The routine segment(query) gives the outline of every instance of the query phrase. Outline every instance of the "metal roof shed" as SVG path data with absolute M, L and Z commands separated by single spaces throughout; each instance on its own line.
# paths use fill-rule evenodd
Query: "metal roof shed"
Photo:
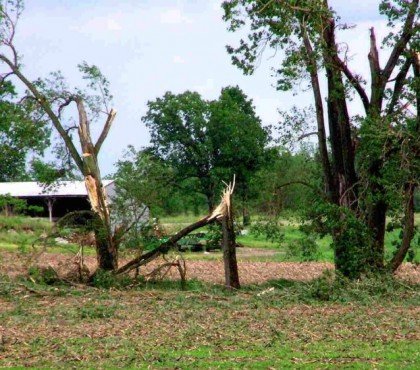
M 54 217 L 61 216 L 70 211 L 80 209 L 89 209 L 88 195 L 83 181 L 59 181 L 49 186 L 36 182 L 10 182 L 0 183 L 0 195 L 9 195 L 37 205 L 46 205 L 48 209 L 48 216 L 51 222 Z M 115 188 L 114 180 L 103 180 L 103 184 L 106 189 L 109 203 L 112 199 L 115 194 Z M 54 203 L 58 212 L 54 214 Z

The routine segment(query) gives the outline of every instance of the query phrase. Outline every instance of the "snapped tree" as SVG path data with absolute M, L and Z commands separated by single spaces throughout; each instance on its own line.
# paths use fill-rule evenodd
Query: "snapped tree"
M 19 80 L 27 90 L 27 95 L 25 99 L 32 101 L 48 119 L 56 132 L 61 137 L 69 156 L 83 175 L 88 195 L 96 221 L 95 234 L 98 265 L 100 269 L 109 270 L 115 270 L 118 265 L 117 247 L 113 235 L 106 195 L 102 182 L 98 161 L 98 154 L 108 134 L 117 112 L 109 106 L 113 98 L 109 91 L 109 83 L 96 66 L 90 66 L 85 62 L 79 65 L 79 69 L 88 83 L 88 88 L 96 94 L 91 96 L 79 89 L 70 90 L 59 72 L 52 73 L 49 79 L 32 81 L 25 75 L 21 67 L 19 55 L 14 44 L 16 28 L 23 9 L 23 0 L 0 0 L 0 60 L 2 67 L 0 83 L 4 84 L 7 79 L 13 76 Z M 96 141 L 91 137 L 91 123 L 104 114 L 105 122 L 102 130 Z M 78 116 L 73 123 L 65 124 L 74 120 L 68 119 L 64 116 L 66 108 L 73 104 L 77 108 Z M 73 130 L 77 131 L 79 144 L 76 143 L 71 134 Z
M 364 78 L 351 70 L 347 49 L 340 48 L 337 41 L 338 31 L 349 27 L 339 23 L 339 17 L 329 5 L 327 0 L 280 1 L 274 0 L 228 0 L 223 2 L 224 18 L 232 32 L 248 26 L 248 38 L 241 40 L 238 47 L 228 47 L 228 52 L 232 54 L 232 61 L 247 74 L 253 73 L 265 48 L 282 49 L 284 55 L 280 67 L 276 67 L 279 90 L 290 90 L 298 79 L 307 78 L 313 93 L 316 117 L 319 155 L 324 177 L 324 190 L 329 202 L 318 204 L 313 215 L 319 225 L 326 227 L 332 235 L 335 252 L 335 265 L 345 276 L 356 277 L 365 270 L 381 270 L 386 266 L 385 258 L 384 239 L 386 228 L 386 215 L 402 215 L 403 234 L 400 246 L 387 266 L 393 271 L 401 264 L 409 248 L 415 232 L 413 202 L 414 192 L 419 183 L 420 166 L 419 117 L 419 0 L 386 0 L 379 3 L 379 11 L 387 18 L 391 33 L 382 42 L 390 52 L 386 60 L 381 60 L 374 28 L 369 30 L 370 46 L 367 62 L 370 68 L 370 75 Z M 361 116 L 351 117 L 348 108 L 352 93 L 356 93 L 362 104 L 364 111 Z M 322 92 L 320 78 L 324 73 L 326 77 L 326 93 Z M 326 96 L 326 112 L 323 104 Z

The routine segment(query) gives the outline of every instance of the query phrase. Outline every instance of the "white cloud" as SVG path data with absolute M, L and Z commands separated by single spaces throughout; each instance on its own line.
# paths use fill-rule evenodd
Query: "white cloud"
M 181 10 L 178 8 L 169 8 L 171 9 L 167 9 L 160 13 L 160 23 L 165 24 L 171 24 L 171 25 L 187 23 L 192 23 L 192 20 L 188 17 L 182 14 Z
M 96 17 L 91 19 L 83 24 L 71 27 L 72 30 L 78 31 L 84 33 L 90 33 L 107 32 L 109 31 L 114 32 L 118 32 L 123 29 L 121 25 L 114 17 L 110 16 L 102 16 L 100 17 Z
M 214 93 L 216 88 L 214 79 L 210 78 L 207 78 L 205 82 L 203 84 L 197 85 L 193 87 L 193 90 L 198 92 L 201 94 L 206 95 Z
M 108 30 L 113 31 L 120 31 L 122 30 L 122 26 L 114 19 L 108 19 L 106 25 Z
M 173 58 L 173 63 L 178 64 L 185 64 L 185 59 L 183 58 L 179 55 L 175 55 Z

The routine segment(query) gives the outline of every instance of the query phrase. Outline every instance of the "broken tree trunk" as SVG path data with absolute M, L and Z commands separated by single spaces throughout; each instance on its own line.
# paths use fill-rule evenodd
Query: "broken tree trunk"
M 231 198 L 234 185 L 229 185 L 223 195 L 222 202 L 225 206 L 226 209 L 222 218 L 222 224 L 223 236 L 222 240 L 225 277 L 225 286 L 229 289 L 239 289 L 240 286 L 237 261 L 236 256 L 236 245 Z
M 95 145 L 91 137 L 90 126 L 82 98 L 76 98 L 76 102 L 79 114 L 79 122 L 78 131 L 81 148 L 83 153 L 82 158 L 83 164 L 81 171 L 84 176 L 85 184 L 92 210 L 97 217 L 97 223 L 95 226 L 95 233 L 98 267 L 104 270 L 116 270 L 118 266 L 118 255 L 117 246 L 114 239 L 111 225 L 110 214 L 108 205 L 106 192 L 102 182 L 97 156 L 101 146 L 107 135 L 117 112 L 112 109 L 109 113 L 102 132 Z
M 224 260 L 228 259 L 229 263 L 225 265 L 226 285 L 233 288 L 240 288 L 235 250 L 235 236 L 233 230 L 233 222 L 232 215 L 228 216 L 231 211 L 231 196 L 234 189 L 234 185 L 228 185 L 224 192 L 220 203 L 211 214 L 188 226 L 169 238 L 168 240 L 156 248 L 135 258 L 118 269 L 115 274 L 126 273 L 146 264 L 160 256 L 166 253 L 175 246 L 178 241 L 195 230 L 217 221 L 227 224 L 223 237 L 223 245 L 228 244 L 230 248 L 224 248 L 224 257 L 225 255 L 225 250 L 229 251 Z

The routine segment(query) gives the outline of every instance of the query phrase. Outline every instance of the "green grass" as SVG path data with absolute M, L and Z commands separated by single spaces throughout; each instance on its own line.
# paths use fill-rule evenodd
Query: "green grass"
M 235 369 L 244 368 L 314 368 L 354 368 L 358 369 L 381 368 L 391 369 L 400 368 L 417 369 L 420 365 L 418 350 L 419 346 L 418 286 L 402 284 L 393 280 L 380 280 L 368 279 L 359 283 L 333 282 L 328 276 L 311 282 L 273 281 L 260 286 L 249 286 L 235 293 L 225 291 L 220 287 L 189 280 L 185 291 L 180 291 L 179 282 L 143 283 L 129 290 L 78 289 L 62 286 L 51 287 L 33 284 L 23 281 L 18 284 L 0 276 L 0 318 L 3 341 L 0 347 L 0 367 L 23 366 L 38 368 L 173 368 L 186 369 L 209 368 Z M 28 286 L 36 294 L 30 293 L 21 286 Z
M 23 217 L 6 217 L 0 216 L 0 249 L 12 251 L 17 249 L 26 250 L 30 250 L 33 243 L 37 244 L 37 241 L 41 235 L 52 231 L 52 224 L 42 219 Z M 246 247 L 275 250 L 277 253 L 267 257 L 253 257 L 247 258 L 247 260 L 258 261 L 299 261 L 301 257 L 292 255 L 288 252 L 288 248 L 293 248 L 296 243 L 299 239 L 303 238 L 304 234 L 298 229 L 298 224 L 286 220 L 281 221 L 284 240 L 279 243 L 266 240 L 263 236 L 256 236 L 251 234 L 238 236 L 237 241 Z M 169 217 L 162 217 L 160 221 L 167 231 L 173 233 L 195 221 L 201 216 L 189 215 L 178 215 Z M 317 261 L 333 262 L 334 255 L 331 245 L 331 238 L 328 236 L 317 240 L 318 250 Z M 61 245 L 53 242 L 52 245 L 48 246 L 48 251 L 54 253 L 68 253 L 72 254 L 78 252 L 78 246 L 73 244 Z M 386 234 L 385 242 L 386 254 L 388 260 L 395 249 L 391 241 L 398 239 L 399 230 L 395 230 Z M 203 256 L 202 254 L 192 254 L 186 253 L 188 259 L 217 259 L 220 257 L 218 253 Z M 95 251 L 91 248 L 86 248 L 86 255 L 93 255 Z M 420 253 L 418 250 L 413 261 L 420 262 Z M 416 224 L 420 226 L 420 214 L 415 215 Z M 256 215 L 254 219 L 259 218 Z
M 299 225 L 295 222 L 286 220 L 281 221 L 284 240 L 279 243 L 266 240 L 264 236 L 257 236 L 249 234 L 245 235 L 241 235 L 237 237 L 237 241 L 246 247 L 277 250 L 275 251 L 279 252 L 271 257 L 271 261 L 299 261 L 299 256 L 290 255 L 287 250 L 289 245 L 292 249 L 294 245 L 298 240 L 303 238 L 304 234 L 298 229 Z M 173 233 L 181 229 L 191 223 L 198 220 L 201 216 L 187 215 L 179 215 L 171 217 L 164 217 L 159 220 L 167 231 Z M 333 262 L 334 258 L 334 252 L 331 246 L 331 237 L 327 236 L 323 238 L 318 238 L 316 242 L 318 247 L 318 261 Z M 389 259 L 395 249 L 391 242 L 397 239 L 401 230 L 395 230 L 386 234 L 385 239 L 385 244 L 386 258 Z M 213 259 L 218 258 L 217 254 L 198 257 L 187 254 L 188 258 L 195 259 L 199 258 L 208 259 Z M 420 263 L 420 251 L 416 251 L 414 262 Z M 420 226 L 420 213 L 415 214 L 415 224 Z M 259 216 L 254 216 L 252 220 L 257 220 Z M 251 260 L 261 260 L 260 256 Z M 266 261 L 267 257 L 262 259 Z
M 19 250 L 23 252 L 32 251 L 34 246 L 37 250 L 44 247 L 39 239 L 53 231 L 53 224 L 44 219 L 19 216 L 8 217 L 0 216 L 0 247 L 2 250 L 13 251 Z M 50 239 L 48 245 L 45 249 L 49 252 L 54 253 L 75 254 L 79 250 L 79 246 L 71 243 L 65 244 L 57 243 Z M 85 248 L 86 255 L 92 255 L 96 253 L 93 248 Z

